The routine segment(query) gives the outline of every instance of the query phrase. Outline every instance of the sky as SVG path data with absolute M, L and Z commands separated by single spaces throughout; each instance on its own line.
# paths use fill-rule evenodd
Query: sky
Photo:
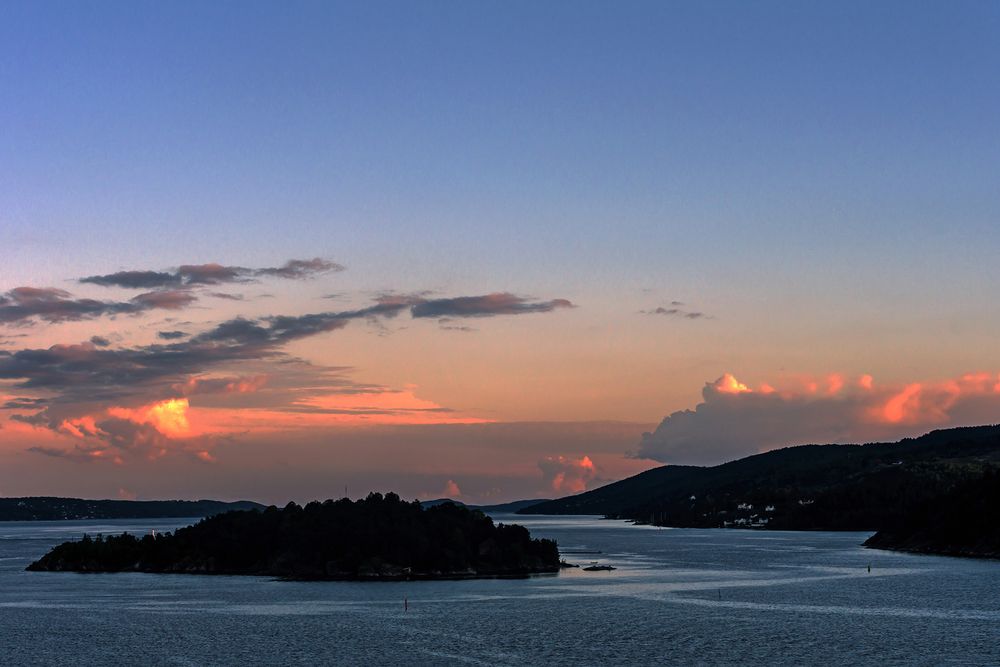
M 972 2 L 425 2 L 6 2 L 0 13 L 0 495 L 250 499 L 280 503 L 388 490 L 416 498 L 454 497 L 472 503 L 568 495 L 666 463 L 710 465 L 784 445 L 897 439 L 948 426 L 1000 422 L 999 264 L 1000 238 L 1000 5 Z

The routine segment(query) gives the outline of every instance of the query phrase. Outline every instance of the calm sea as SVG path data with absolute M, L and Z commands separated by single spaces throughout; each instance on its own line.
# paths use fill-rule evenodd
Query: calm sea
M 587 565 L 593 560 L 618 567 L 610 572 L 569 571 L 530 579 L 395 583 L 297 583 L 250 577 L 204 577 L 180 575 L 27 573 L 24 567 L 56 543 L 88 533 L 173 529 L 190 520 L 0 523 L 0 665 L 350 665 L 548 665 L 845 664 L 1000 665 L 1000 562 L 905 555 L 862 549 L 863 533 L 794 533 L 660 529 L 588 518 L 496 517 L 528 526 L 534 535 L 555 538 L 569 561 Z

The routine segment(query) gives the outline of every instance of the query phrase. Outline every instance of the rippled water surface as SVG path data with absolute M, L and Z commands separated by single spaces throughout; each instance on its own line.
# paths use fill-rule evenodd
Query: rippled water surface
M 590 518 L 516 517 L 537 536 L 556 538 L 568 560 L 586 565 L 595 560 L 619 568 L 608 573 L 576 570 L 526 579 L 396 583 L 282 582 L 266 578 L 128 574 L 96 575 L 24 572 L 24 567 L 56 543 L 88 533 L 173 529 L 188 520 L 0 523 L 0 665 L 104 664 L 127 665 L 377 664 L 582 665 L 621 664 L 851 664 L 1000 665 L 1000 562 L 906 555 L 862 549 L 863 533 L 792 533 L 648 528 Z

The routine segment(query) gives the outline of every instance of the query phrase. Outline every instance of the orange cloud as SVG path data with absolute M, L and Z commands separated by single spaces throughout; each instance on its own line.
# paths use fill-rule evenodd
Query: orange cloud
M 170 398 L 139 407 L 114 406 L 78 416 L 65 418 L 55 423 L 31 422 L 30 427 L 35 430 L 50 431 L 58 435 L 69 437 L 72 446 L 68 449 L 38 445 L 28 449 L 47 455 L 80 461 L 110 461 L 116 464 L 123 464 L 128 456 L 140 456 L 152 461 L 174 453 L 185 453 L 204 461 L 214 460 L 206 449 L 214 443 L 214 435 L 196 433 L 189 420 L 189 404 L 187 398 Z
M 881 418 L 890 423 L 897 423 L 906 419 L 910 422 L 919 418 L 921 383 L 914 383 L 907 386 L 890 398 L 880 410 Z M 880 413 L 875 413 L 877 419 Z
M 680 410 L 666 417 L 653 433 L 644 434 L 637 452 L 639 456 L 663 462 L 705 464 L 717 463 L 777 447 L 797 444 L 891 440 L 917 435 L 934 428 L 996 422 L 1000 411 L 1000 374 L 975 371 L 952 379 L 913 382 L 897 385 L 877 385 L 869 374 L 850 381 L 838 372 L 825 378 L 825 391 L 819 391 L 820 381 L 803 376 L 777 392 L 767 383 L 755 392 L 728 372 L 703 389 L 704 401 L 691 410 Z
M 714 389 L 719 393 L 730 394 L 748 393 L 753 391 L 747 385 L 740 382 L 730 373 L 726 373 L 713 384 Z
M 550 488 L 557 493 L 578 493 L 587 490 L 587 484 L 595 478 L 597 473 L 596 467 L 589 456 L 585 455 L 581 458 L 575 459 L 562 456 L 552 457 L 547 457 L 539 462 L 539 467 L 542 471 L 543 477 Z
M 377 390 L 346 392 L 324 388 L 305 388 L 293 392 L 279 386 L 274 396 L 266 394 L 267 376 L 248 377 L 199 377 L 172 387 L 179 395 L 139 406 L 81 407 L 86 413 L 56 417 L 50 413 L 41 412 L 28 418 L 8 422 L 23 431 L 47 431 L 70 439 L 54 446 L 38 444 L 29 448 L 34 452 L 77 461 L 111 461 L 118 463 L 137 457 L 153 461 L 172 455 L 185 455 L 205 464 L 216 461 L 214 450 L 220 439 L 253 433 L 327 433 L 331 427 L 348 427 L 483 424 L 491 420 L 460 414 L 415 395 L 416 386 L 401 391 Z M 225 395 L 243 395 L 265 392 L 246 405 L 192 405 L 188 396 Z M 272 398 L 278 399 L 275 407 L 255 407 L 270 404 Z
M 159 432 L 169 437 L 182 437 L 190 434 L 190 425 L 188 419 L 189 402 L 187 398 L 173 398 L 161 401 L 136 409 L 117 407 L 108 408 L 107 412 L 110 416 L 140 424 L 148 423 L 155 427 Z
M 97 425 L 94 416 L 85 416 L 77 418 L 62 420 L 55 430 L 72 435 L 79 438 L 97 435 L 100 430 Z

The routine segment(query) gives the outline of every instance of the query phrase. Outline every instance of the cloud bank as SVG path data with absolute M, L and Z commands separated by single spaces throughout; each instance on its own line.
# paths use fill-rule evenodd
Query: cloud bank
M 0 294 L 0 324 L 29 324 L 35 321 L 54 323 L 85 320 L 103 316 L 134 315 L 157 309 L 168 310 L 177 310 L 185 307 L 197 300 L 195 296 L 187 292 L 172 290 L 139 294 L 128 301 L 104 301 L 86 298 L 75 298 L 65 290 L 48 287 L 44 288 L 22 286 Z
M 702 311 L 686 309 L 684 303 L 679 301 L 672 301 L 667 307 L 659 306 L 654 309 L 640 311 L 641 314 L 688 319 L 688 320 L 709 319 L 715 319 Z
M 72 438 L 71 448 L 38 444 L 29 450 L 65 460 L 126 462 L 136 458 L 155 459 L 168 454 L 187 453 L 204 462 L 215 460 L 211 450 L 218 436 L 253 428 L 310 428 L 359 419 L 364 423 L 469 423 L 479 421 L 406 392 L 354 382 L 346 377 L 347 369 L 316 366 L 290 356 L 284 349 L 294 342 L 339 330 L 358 320 L 380 325 L 407 312 L 414 319 L 448 312 L 453 317 L 487 317 L 550 312 L 573 305 L 565 299 L 537 301 L 504 292 L 429 300 L 423 292 L 381 295 L 366 306 L 348 310 L 288 315 L 239 316 L 205 326 L 201 331 L 157 330 L 154 344 L 114 345 L 122 336 L 92 335 L 87 342 L 0 351 L 0 389 L 15 392 L 0 404 L 12 422 Z M 343 267 L 319 258 L 311 260 L 292 260 L 279 267 L 253 269 L 215 264 L 185 265 L 173 271 L 127 271 L 81 279 L 82 284 L 147 290 L 126 301 L 79 299 L 61 289 L 20 287 L 0 295 L 0 324 L 56 324 L 122 314 L 136 315 L 154 310 L 177 311 L 197 301 L 195 287 L 250 281 L 262 277 L 302 280 Z M 216 436 L 206 430 L 189 427 L 188 410 L 212 411 Z
M 555 299 L 547 301 L 535 301 L 506 292 L 499 292 L 485 295 L 423 300 L 414 304 L 410 310 L 413 318 L 428 318 L 491 317 L 499 315 L 512 315 L 550 312 L 562 308 L 573 308 L 574 304 L 566 299 Z
M 692 410 L 681 410 L 668 415 L 652 433 L 644 433 L 635 455 L 665 463 L 711 465 L 780 447 L 801 444 L 858 443 L 899 439 L 937 428 L 997 422 L 1000 414 L 1000 375 L 993 373 L 970 373 L 955 379 L 894 385 L 877 385 L 868 374 L 849 380 L 838 373 L 819 380 L 805 380 L 790 388 L 777 389 L 765 383 L 753 389 L 728 373 L 702 388 L 703 401 Z
M 342 265 L 320 258 L 314 258 L 309 260 L 292 259 L 279 267 L 251 268 L 236 266 L 226 266 L 215 263 L 195 265 L 183 265 L 172 271 L 132 270 L 81 278 L 78 282 L 106 287 L 117 287 L 131 289 L 153 289 L 215 285 L 230 283 L 245 283 L 260 277 L 275 277 L 292 280 L 304 280 L 326 273 L 345 270 Z

